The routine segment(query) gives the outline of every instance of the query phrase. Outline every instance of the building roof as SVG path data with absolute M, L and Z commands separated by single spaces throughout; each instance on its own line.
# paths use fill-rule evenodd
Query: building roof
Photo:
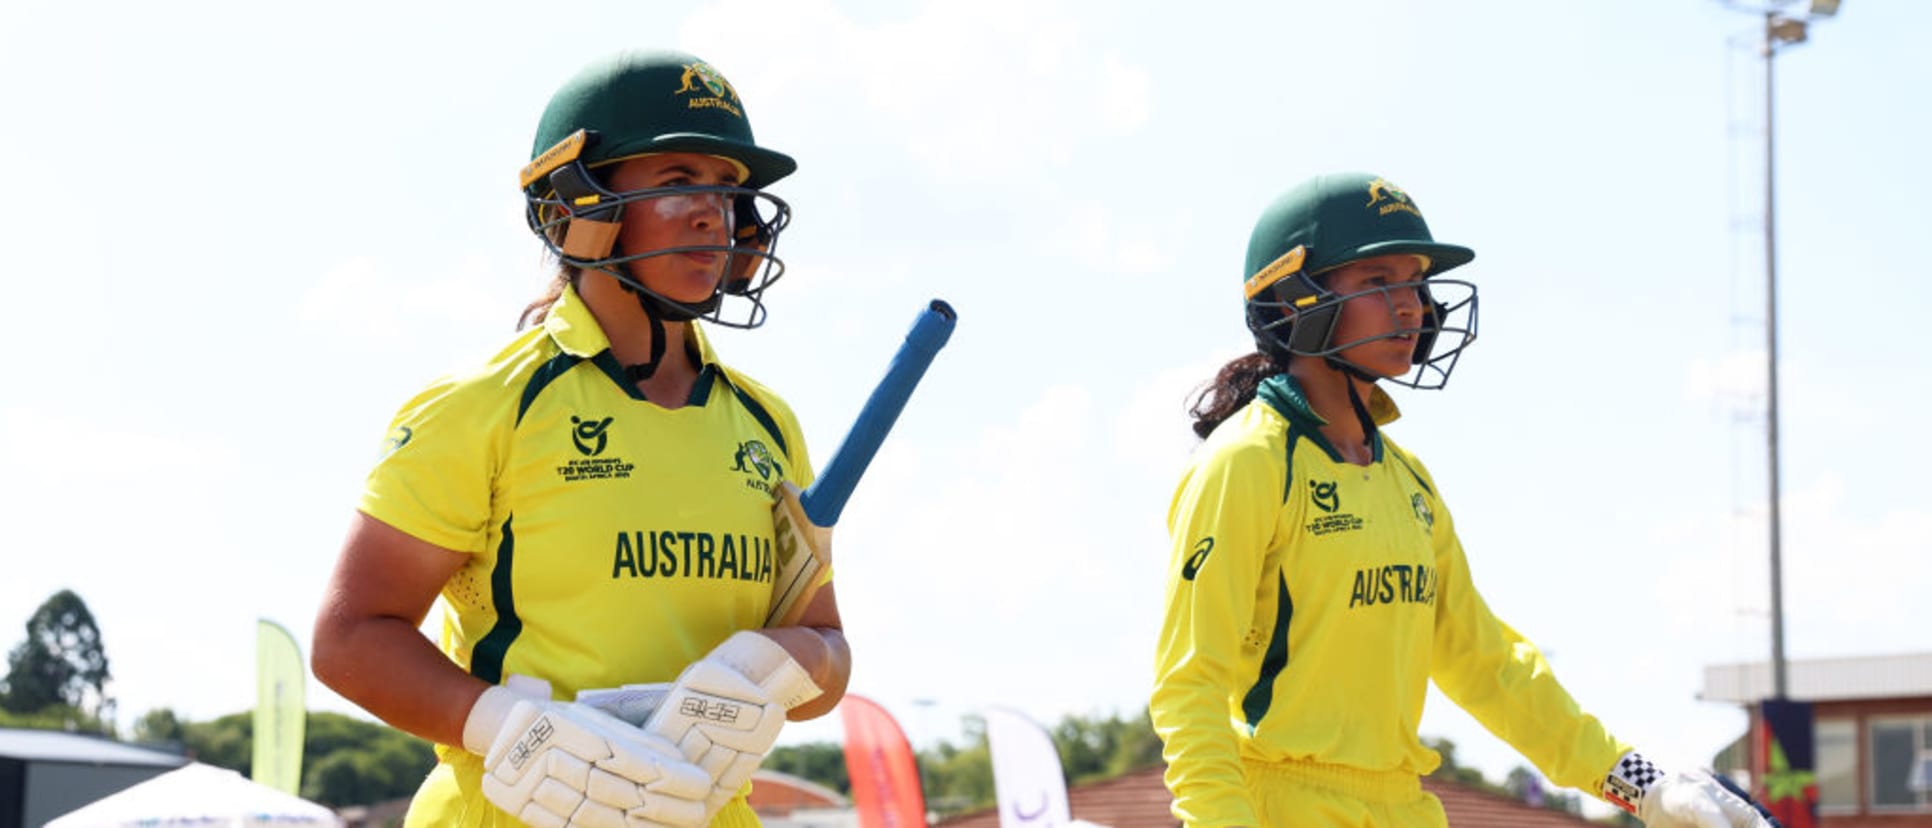
M 1932 697 L 1932 653 L 1794 660 L 1786 661 L 1787 698 L 1797 701 L 1823 702 L 1860 699 Z M 1773 696 L 1773 677 L 1769 662 L 1707 666 L 1698 698 L 1709 701 L 1751 704 Z
M 780 815 L 803 809 L 842 808 L 849 806 L 849 802 L 835 790 L 799 776 L 762 768 L 754 772 L 752 778 L 753 787 L 748 797 L 748 804 L 761 815 L 775 814 Z
M 1169 809 L 1172 799 L 1162 778 L 1164 768 L 1158 766 L 1100 782 L 1078 786 L 1068 791 L 1072 818 L 1119 828 L 1172 828 L 1179 824 Z M 1451 826 L 1484 826 L 1488 828 L 1583 828 L 1596 825 L 1577 815 L 1531 806 L 1511 798 L 1431 778 L 1422 779 L 1423 788 L 1440 799 Z M 945 828 L 998 828 L 1000 821 L 997 809 L 984 809 L 934 823 Z
M 189 760 L 180 755 L 119 742 L 101 736 L 46 730 L 0 728 L 0 756 L 27 761 L 129 766 L 178 767 L 187 764 Z

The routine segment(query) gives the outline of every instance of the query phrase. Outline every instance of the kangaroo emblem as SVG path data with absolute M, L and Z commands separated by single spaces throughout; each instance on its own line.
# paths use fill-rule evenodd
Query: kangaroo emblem
M 761 441 L 753 440 L 741 444 L 734 456 L 734 465 L 731 471 L 751 472 L 755 471 L 761 480 L 769 481 L 774 474 L 782 474 L 782 469 L 767 447 Z
M 701 84 L 714 96 L 736 100 L 738 96 L 730 83 L 710 65 L 702 62 L 685 65 L 681 80 L 681 87 L 673 94 L 683 94 L 687 92 L 695 91 L 694 80 Z
M 1369 183 L 1368 188 L 1370 199 L 1366 206 L 1373 206 L 1379 202 L 1386 196 L 1402 202 L 1407 202 L 1409 199 L 1403 190 L 1382 178 L 1377 178 Z

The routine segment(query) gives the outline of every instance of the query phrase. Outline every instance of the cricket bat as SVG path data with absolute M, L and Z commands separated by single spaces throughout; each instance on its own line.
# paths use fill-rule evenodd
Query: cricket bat
M 823 571 L 830 565 L 829 548 L 830 529 L 837 521 L 847 501 L 926 370 L 955 327 L 956 314 L 948 303 L 935 298 L 921 313 L 845 437 L 811 486 L 803 491 L 788 481 L 781 484 L 773 508 L 774 532 L 773 602 L 764 624 L 768 627 L 795 625 L 819 587 Z

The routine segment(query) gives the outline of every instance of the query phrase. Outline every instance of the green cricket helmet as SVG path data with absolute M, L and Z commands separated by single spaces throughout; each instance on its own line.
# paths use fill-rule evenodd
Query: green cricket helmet
M 774 254 L 777 237 L 791 219 L 789 205 L 761 189 L 794 172 L 797 163 L 787 155 L 758 145 L 736 90 L 716 68 L 692 55 L 671 51 L 631 51 L 595 61 L 569 80 L 553 95 L 539 122 L 529 163 L 520 172 L 530 228 L 565 265 L 607 272 L 638 297 L 652 315 L 676 322 L 700 317 L 732 327 L 755 328 L 765 320 L 762 292 L 782 275 L 785 265 Z M 625 251 L 616 244 L 624 208 L 635 201 L 709 194 L 730 205 L 731 243 L 723 246 L 691 246 L 649 251 Z M 672 152 L 700 153 L 730 160 L 741 170 L 737 186 L 677 186 L 618 192 L 610 189 L 610 174 L 620 162 L 647 155 Z M 684 304 L 654 293 L 632 276 L 626 264 L 643 258 L 694 252 L 728 253 L 724 277 L 709 300 Z M 743 299 L 726 312 L 725 297 Z
M 1338 355 L 1342 351 L 1370 341 L 1412 335 L 1418 340 L 1412 361 L 1416 369 L 1400 377 L 1375 377 L 1418 388 L 1442 388 L 1463 349 L 1476 339 L 1476 286 L 1465 281 L 1436 278 L 1442 273 L 1473 260 L 1471 249 L 1435 241 L 1418 207 L 1406 192 L 1383 178 L 1364 173 L 1339 173 L 1317 176 L 1286 191 L 1265 209 L 1251 233 L 1244 273 L 1246 322 L 1259 348 L 1284 364 L 1293 355 L 1323 357 L 1361 376 L 1368 372 Z M 1343 304 L 1354 297 L 1387 292 L 1391 286 L 1379 286 L 1344 295 L 1327 289 L 1325 274 L 1357 260 L 1389 254 L 1412 254 L 1421 262 L 1423 313 L 1421 325 L 1346 342 L 1332 340 Z

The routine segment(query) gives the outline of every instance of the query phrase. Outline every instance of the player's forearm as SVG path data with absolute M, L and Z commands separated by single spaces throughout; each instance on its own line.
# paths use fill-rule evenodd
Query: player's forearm
M 810 701 L 791 709 L 786 717 L 790 720 L 800 721 L 819 717 L 831 711 L 844 694 L 851 672 L 851 655 L 849 645 L 841 629 L 833 627 L 798 627 L 765 628 L 761 632 L 781 645 L 794 660 L 806 671 L 823 693 Z
M 472 705 L 488 684 L 463 672 L 441 652 L 414 626 L 399 618 L 368 618 L 341 622 L 325 621 L 317 625 L 310 665 L 319 681 L 390 725 L 435 743 L 461 746 L 464 724 Z

